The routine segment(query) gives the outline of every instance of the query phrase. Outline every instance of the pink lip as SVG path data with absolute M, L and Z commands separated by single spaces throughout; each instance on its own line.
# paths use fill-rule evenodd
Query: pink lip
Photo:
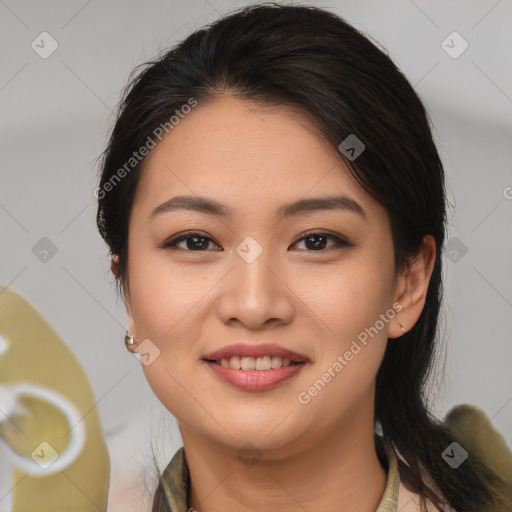
M 203 356 L 203 359 L 213 361 L 219 361 L 222 359 L 229 359 L 234 356 L 245 357 L 252 357 L 254 358 L 266 356 L 278 356 L 282 358 L 287 358 L 294 362 L 303 362 L 308 361 L 307 357 L 275 344 L 261 344 L 257 345 L 238 343 L 229 345 Z M 272 370 L 263 370 L 267 372 L 275 371 L 276 369 Z M 249 370 L 244 370 L 247 372 L 252 372 Z
M 215 373 L 219 377 L 225 382 L 245 390 L 251 390 L 258 391 L 268 389 L 274 387 L 283 382 L 295 376 L 306 366 L 305 362 L 295 365 L 267 370 L 246 370 L 236 369 L 229 367 L 224 367 L 217 363 L 209 361 L 204 361 Z

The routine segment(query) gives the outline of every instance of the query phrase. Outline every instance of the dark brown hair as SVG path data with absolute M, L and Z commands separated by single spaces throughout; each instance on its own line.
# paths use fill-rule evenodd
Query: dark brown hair
M 432 417 L 427 406 L 426 385 L 432 372 L 438 341 L 438 319 L 443 292 L 441 255 L 445 238 L 446 208 L 444 170 L 433 138 L 431 122 L 421 100 L 392 60 L 366 36 L 335 14 L 316 7 L 267 3 L 245 7 L 195 32 L 153 61 L 145 63 L 142 72 L 131 78 L 119 107 L 118 116 L 102 161 L 99 190 L 104 192 L 106 185 L 139 147 L 143 146 L 153 132 L 193 97 L 199 105 L 223 93 L 268 105 L 285 105 L 298 108 L 310 118 L 335 149 L 349 134 L 355 134 L 366 146 L 355 162 L 343 157 L 357 181 L 388 210 L 390 216 L 397 271 L 406 271 L 411 260 L 420 251 L 423 236 L 430 233 L 436 241 L 436 257 L 423 311 L 416 324 L 400 338 L 389 342 L 377 376 L 375 414 L 384 436 L 404 459 L 399 465 L 401 477 L 409 489 L 420 493 L 423 511 L 428 497 L 441 511 L 443 499 L 425 484 L 420 472 L 426 470 L 451 506 L 459 512 L 480 511 L 488 505 L 495 510 L 511 510 L 511 505 L 500 501 L 495 491 L 502 483 L 490 469 L 471 456 L 455 471 L 442 459 L 441 454 L 457 437 L 442 422 Z M 143 160 L 108 192 L 100 194 L 96 224 L 112 255 L 118 255 L 118 283 L 126 283 L 128 258 L 128 221 L 142 166 Z M 168 510 L 160 485 L 155 496 L 153 510 Z

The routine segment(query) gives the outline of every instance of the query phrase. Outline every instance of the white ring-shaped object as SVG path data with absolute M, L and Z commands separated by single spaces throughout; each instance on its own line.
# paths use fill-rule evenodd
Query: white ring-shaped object
M 83 449 L 86 437 L 86 430 L 83 421 L 83 416 L 74 404 L 62 395 L 54 390 L 33 383 L 25 382 L 12 383 L 0 384 L 0 394 L 7 393 L 18 403 L 18 397 L 21 395 L 32 395 L 43 399 L 55 405 L 67 418 L 70 426 L 71 433 L 71 437 L 69 445 L 55 460 L 49 467 L 43 468 L 32 459 L 22 456 L 13 449 L 4 439 L 0 439 L 9 447 L 7 453 L 12 464 L 17 467 L 34 475 L 42 476 L 46 476 L 60 471 L 74 461 Z

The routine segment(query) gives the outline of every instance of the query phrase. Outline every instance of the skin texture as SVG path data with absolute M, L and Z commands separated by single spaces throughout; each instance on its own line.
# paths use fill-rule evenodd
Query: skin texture
M 300 113 L 281 107 L 262 107 L 224 94 L 208 104 L 199 104 L 148 155 L 129 221 L 129 283 L 125 290 L 129 332 L 140 342 L 149 339 L 160 351 L 159 357 L 142 369 L 159 400 L 178 419 L 191 475 L 189 505 L 201 512 L 278 510 L 375 511 L 383 493 L 387 476 L 377 457 L 374 445 L 374 417 L 375 379 L 387 342 L 402 335 L 400 323 L 408 330 L 414 325 L 422 311 L 435 256 L 435 243 L 431 235 L 424 238 L 424 249 L 406 275 L 395 275 L 393 247 L 388 212 L 356 182 L 337 153 Z M 235 342 L 276 343 L 307 356 L 310 360 L 297 376 L 267 391 L 243 391 L 221 381 L 201 359 L 209 352 Z M 402 308 L 307 405 L 298 402 L 298 393 L 308 390 L 366 328 L 370 327 L 398 301 Z M 345 193 L 365 208 L 367 220 L 348 210 L 317 211 L 279 220 L 274 210 L 298 199 Z M 229 206 L 235 211 L 232 219 L 190 211 L 166 212 L 147 220 L 152 210 L 172 197 L 182 195 L 207 196 Z M 313 228 L 346 238 L 353 246 L 335 247 L 336 240 L 328 239 L 317 249 L 301 237 Z M 194 228 L 204 233 L 203 248 L 195 249 L 193 242 L 180 241 L 177 248 L 159 248 L 174 235 Z M 255 239 L 263 251 L 256 260 L 248 264 L 235 250 L 248 235 Z M 259 450 L 259 461 L 250 467 L 236 456 L 249 441 Z M 112 271 L 116 270 L 116 257 L 112 259 Z

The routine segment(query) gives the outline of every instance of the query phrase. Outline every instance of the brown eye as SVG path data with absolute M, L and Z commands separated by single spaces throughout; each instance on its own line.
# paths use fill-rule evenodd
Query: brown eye
M 182 249 L 193 252 L 198 252 L 207 250 L 209 242 L 215 243 L 210 237 L 206 236 L 199 232 L 193 231 L 191 232 L 185 233 L 171 239 L 166 242 L 160 247 L 163 248 Z M 181 247 L 177 246 L 182 242 L 185 242 L 185 246 Z
M 337 236 L 325 232 L 315 231 L 308 233 L 296 242 L 294 244 L 304 241 L 308 250 L 315 252 L 320 252 L 326 250 L 326 246 L 329 239 L 334 241 L 334 244 L 328 248 L 347 246 L 351 246 L 352 245 L 345 240 Z

